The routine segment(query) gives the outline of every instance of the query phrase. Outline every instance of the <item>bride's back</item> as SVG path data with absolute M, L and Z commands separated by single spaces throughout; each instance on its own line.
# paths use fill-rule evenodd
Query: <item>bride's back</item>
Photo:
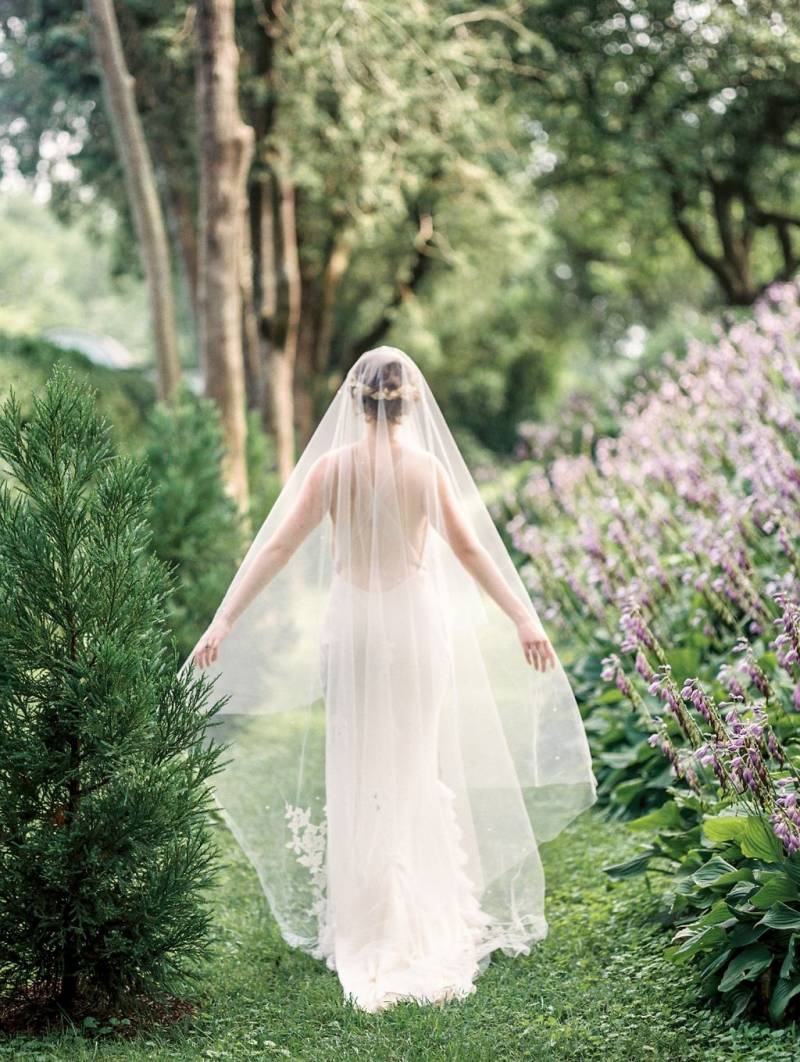
M 376 446 L 364 441 L 341 448 L 332 454 L 328 472 L 329 508 L 333 523 L 333 545 L 335 566 L 340 575 L 363 589 L 378 590 L 396 585 L 417 572 L 423 563 L 428 525 L 435 492 L 435 472 L 431 455 L 406 445 L 386 443 Z

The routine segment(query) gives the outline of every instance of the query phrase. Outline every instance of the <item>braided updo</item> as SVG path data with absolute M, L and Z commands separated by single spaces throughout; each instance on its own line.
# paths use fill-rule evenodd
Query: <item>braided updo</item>
M 357 367 L 357 372 L 350 385 L 350 392 L 356 402 L 360 402 L 367 420 L 377 420 L 379 413 L 379 407 L 383 407 L 386 420 L 392 424 L 401 420 L 404 413 L 404 401 L 416 396 L 416 391 L 403 381 L 409 370 L 398 359 L 376 359 L 365 361 Z

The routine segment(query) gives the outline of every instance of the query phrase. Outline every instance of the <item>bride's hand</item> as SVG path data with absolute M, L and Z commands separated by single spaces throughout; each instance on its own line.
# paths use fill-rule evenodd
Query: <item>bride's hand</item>
M 194 663 L 199 667 L 203 668 L 217 660 L 219 646 L 223 640 L 230 632 L 232 625 L 229 619 L 224 615 L 218 615 L 214 619 L 203 636 L 200 640 L 192 658 Z
M 524 619 L 517 624 L 517 630 L 520 642 L 522 646 L 526 661 L 540 671 L 544 671 L 551 667 L 556 668 L 556 655 L 550 642 L 543 630 L 530 619 Z

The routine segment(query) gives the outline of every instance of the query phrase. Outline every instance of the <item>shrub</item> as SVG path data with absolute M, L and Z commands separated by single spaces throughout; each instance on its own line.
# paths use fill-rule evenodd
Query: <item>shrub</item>
M 116 456 L 91 394 L 73 373 L 58 367 L 25 422 L 13 392 L 0 411 L 0 452 L 13 482 L 0 485 L 0 959 L 0 984 L 6 996 L 36 990 L 70 1011 L 86 1001 L 117 999 L 129 993 L 164 994 L 191 978 L 208 947 L 209 912 L 202 893 L 215 879 L 216 858 L 206 819 L 210 778 L 218 769 L 219 745 L 206 740 L 221 702 L 209 706 L 209 681 L 191 669 L 179 676 L 175 646 L 168 638 L 164 619 L 170 583 L 164 566 L 152 555 L 145 517 L 149 500 L 146 468 L 130 459 Z

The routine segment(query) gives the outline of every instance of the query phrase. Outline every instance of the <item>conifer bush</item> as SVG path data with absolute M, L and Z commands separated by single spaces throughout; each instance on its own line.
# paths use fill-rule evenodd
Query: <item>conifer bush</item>
M 199 635 L 212 618 L 244 553 L 243 528 L 235 503 L 225 490 L 222 468 L 224 450 L 223 435 L 217 407 L 212 401 L 195 395 L 184 386 L 173 402 L 156 404 L 148 423 L 150 437 L 143 453 L 154 485 L 148 514 L 154 550 L 175 575 L 176 583 L 168 603 L 167 619 L 183 660 L 190 653 Z
M 178 674 L 179 657 L 164 620 L 172 584 L 166 566 L 153 555 L 147 521 L 150 488 L 146 465 L 114 454 L 107 425 L 96 413 L 94 394 L 68 370 L 58 365 L 25 421 L 13 392 L 0 409 L 0 454 L 8 480 L 0 485 L 0 992 L 8 1000 L 19 994 L 52 1000 L 69 1012 L 87 1004 L 136 996 L 163 997 L 191 981 L 208 952 L 210 920 L 206 890 L 215 880 L 218 858 L 210 836 L 211 778 L 220 768 L 221 745 L 208 739 L 222 701 L 211 702 L 211 683 L 193 667 Z

